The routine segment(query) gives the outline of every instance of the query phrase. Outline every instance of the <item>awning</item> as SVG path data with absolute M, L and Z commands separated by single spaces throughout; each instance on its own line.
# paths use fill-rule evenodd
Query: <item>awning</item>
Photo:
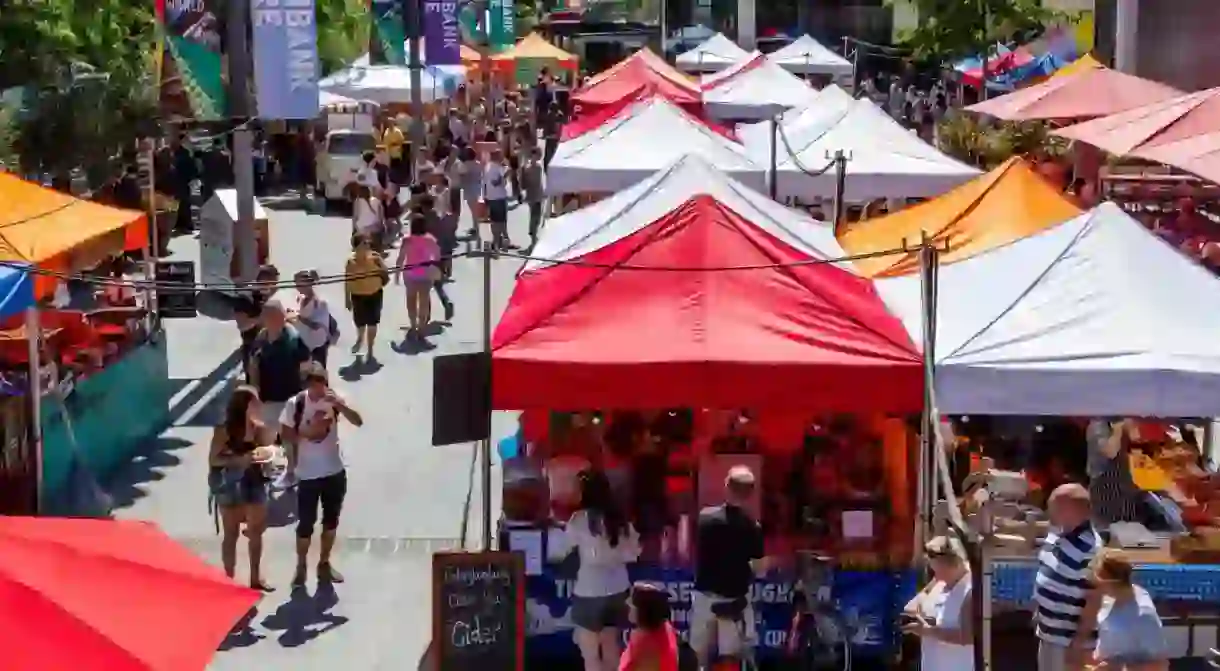
M 806 33 L 789 44 L 766 56 L 770 61 L 793 73 L 802 74 L 817 74 L 839 76 L 850 76 L 854 69 L 851 62 L 828 48 Z
M 679 55 L 675 60 L 677 67 L 682 70 L 693 72 L 713 72 L 721 70 L 745 58 L 749 58 L 749 53 L 723 34 L 718 33 L 694 48 Z
M 493 337 L 493 401 L 499 409 L 663 408 L 668 407 L 744 408 L 785 407 L 830 412 L 914 412 L 923 403 L 920 358 L 902 324 L 884 308 L 870 283 L 839 264 L 813 262 L 842 255 L 825 225 L 793 212 L 729 178 L 698 157 L 687 156 L 629 190 L 549 223 L 534 252 L 557 263 L 532 262 L 522 273 Z
M 1044 82 L 969 106 L 966 110 L 1010 121 L 1039 120 L 1077 120 L 1105 116 L 1176 96 L 1182 94 L 1172 87 L 1107 68 L 1081 69 L 1077 74 L 1053 77 Z
M 712 118 L 756 121 L 770 118 L 792 108 L 802 108 L 812 103 L 819 93 L 798 77 L 759 53 L 750 67 L 736 76 L 720 81 L 704 90 L 704 110 Z
M 536 33 L 531 33 L 506 51 L 491 56 L 492 62 L 500 66 L 507 64 L 514 64 L 519 60 L 542 61 L 551 62 L 563 67 L 571 69 L 576 68 L 578 61 L 577 56 L 555 46 Z
M 571 94 L 571 106 L 575 116 L 604 113 L 606 108 L 622 109 L 627 103 L 654 96 L 664 98 L 696 115 L 702 115 L 701 91 L 698 86 L 645 48 L 595 77 Z
M 947 247 L 940 255 L 941 263 L 948 264 L 963 260 L 1054 226 L 1080 214 L 1081 210 L 1040 177 L 1029 164 L 1018 158 L 1013 158 L 986 174 L 976 178 L 941 196 L 889 215 L 851 225 L 839 237 L 841 244 L 852 255 L 874 254 L 911 246 L 912 251 L 857 260 L 855 264 L 863 275 L 875 277 L 906 275 L 918 272 L 918 247 L 924 234 L 938 245 Z

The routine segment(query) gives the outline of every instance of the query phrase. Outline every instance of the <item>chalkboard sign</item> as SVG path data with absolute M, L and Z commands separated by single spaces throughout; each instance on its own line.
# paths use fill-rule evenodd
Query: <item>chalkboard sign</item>
M 524 567 L 521 553 L 502 552 L 458 553 L 438 553 L 433 556 L 433 639 L 436 653 L 437 671 L 522 671 L 524 664 Z
M 194 318 L 197 314 L 197 293 L 193 288 L 196 281 L 195 264 L 188 261 L 173 261 L 155 263 L 155 270 L 158 283 L 170 283 L 192 288 L 174 289 L 158 288 L 157 293 L 158 312 L 162 318 Z

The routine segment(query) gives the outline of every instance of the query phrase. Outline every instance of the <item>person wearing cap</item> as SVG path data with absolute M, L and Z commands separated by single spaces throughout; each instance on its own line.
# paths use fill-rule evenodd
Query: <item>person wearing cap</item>
M 330 388 L 327 371 L 318 362 L 310 362 L 302 371 L 304 388 L 285 403 L 278 418 L 280 432 L 289 448 L 289 477 L 297 479 L 297 563 L 293 581 L 294 588 L 303 587 L 307 579 L 308 557 L 315 525 L 321 520 L 321 529 L 317 577 L 320 582 L 342 583 L 345 578 L 332 566 L 331 557 L 336 539 L 340 516 L 347 489 L 346 470 L 338 432 L 339 419 L 358 427 L 363 424 L 362 416 L 350 406 L 345 398 Z
M 279 416 L 286 402 L 302 390 L 301 371 L 303 366 L 311 360 L 311 352 L 295 328 L 288 324 L 286 308 L 278 298 L 272 298 L 265 303 L 262 310 L 262 326 L 252 346 L 251 363 L 249 370 L 251 375 L 250 384 L 258 389 L 262 403 L 264 422 L 267 426 L 277 427 Z
M 325 368 L 327 364 L 327 352 L 337 331 L 332 328 L 333 318 L 327 301 L 316 293 L 315 286 L 319 279 L 319 275 L 316 270 L 303 270 L 295 273 L 294 280 L 298 294 L 296 309 L 289 312 L 289 321 L 296 329 L 301 339 L 310 350 L 312 359 Z

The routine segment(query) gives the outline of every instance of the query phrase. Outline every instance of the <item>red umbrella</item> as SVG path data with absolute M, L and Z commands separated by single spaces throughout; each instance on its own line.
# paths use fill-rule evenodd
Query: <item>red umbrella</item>
M 16 517 L 0 517 L 0 667 L 10 671 L 189 671 L 204 669 L 231 628 L 259 599 L 259 592 L 236 585 L 221 572 L 178 544 L 151 523 L 128 521 Z

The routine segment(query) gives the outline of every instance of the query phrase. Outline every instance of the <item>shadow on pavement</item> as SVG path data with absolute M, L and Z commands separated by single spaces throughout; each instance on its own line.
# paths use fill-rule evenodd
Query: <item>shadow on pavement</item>
M 112 510 L 127 508 L 148 494 L 146 485 L 165 478 L 163 470 L 177 465 L 182 461 L 174 452 L 194 445 L 190 441 L 172 437 L 161 437 L 149 441 L 145 449 L 139 451 L 128 465 L 119 470 L 106 484 L 104 488 L 109 497 Z
M 289 600 L 278 607 L 276 611 L 262 620 L 261 626 L 270 631 L 283 631 L 277 641 L 284 647 L 298 647 L 348 622 L 349 618 L 328 612 L 340 601 L 332 584 L 319 582 L 315 594 L 311 596 L 305 587 L 297 587 L 292 590 Z
M 423 338 L 417 338 L 407 337 L 401 342 L 392 342 L 390 345 L 391 350 L 399 354 L 410 356 L 414 356 L 432 351 L 438 346 Z
M 166 421 L 166 426 L 173 426 L 184 414 L 204 397 L 236 367 L 240 365 L 241 359 L 241 349 L 234 349 L 230 354 L 205 376 L 199 380 L 200 384 L 190 393 L 183 398 L 177 400 L 174 406 L 169 409 Z M 210 417 L 215 416 L 212 412 L 215 401 L 204 408 L 190 425 L 197 425 L 202 421 L 211 425 L 219 424 L 219 420 L 210 421 Z M 222 404 L 227 400 L 227 395 L 222 393 L 217 396 Z
M 273 492 L 268 501 L 268 508 L 267 525 L 272 528 L 279 528 L 288 526 L 296 523 L 297 497 L 297 488 L 293 487 L 277 492 Z
M 218 648 L 219 651 L 224 651 L 251 646 L 266 638 L 253 630 L 252 625 L 259 612 L 257 606 L 250 609 L 234 626 Z
M 354 382 L 358 381 L 364 377 L 375 374 L 384 367 L 382 363 L 375 359 L 368 359 L 358 354 L 355 359 L 345 366 L 338 368 L 336 372 L 345 382 Z

